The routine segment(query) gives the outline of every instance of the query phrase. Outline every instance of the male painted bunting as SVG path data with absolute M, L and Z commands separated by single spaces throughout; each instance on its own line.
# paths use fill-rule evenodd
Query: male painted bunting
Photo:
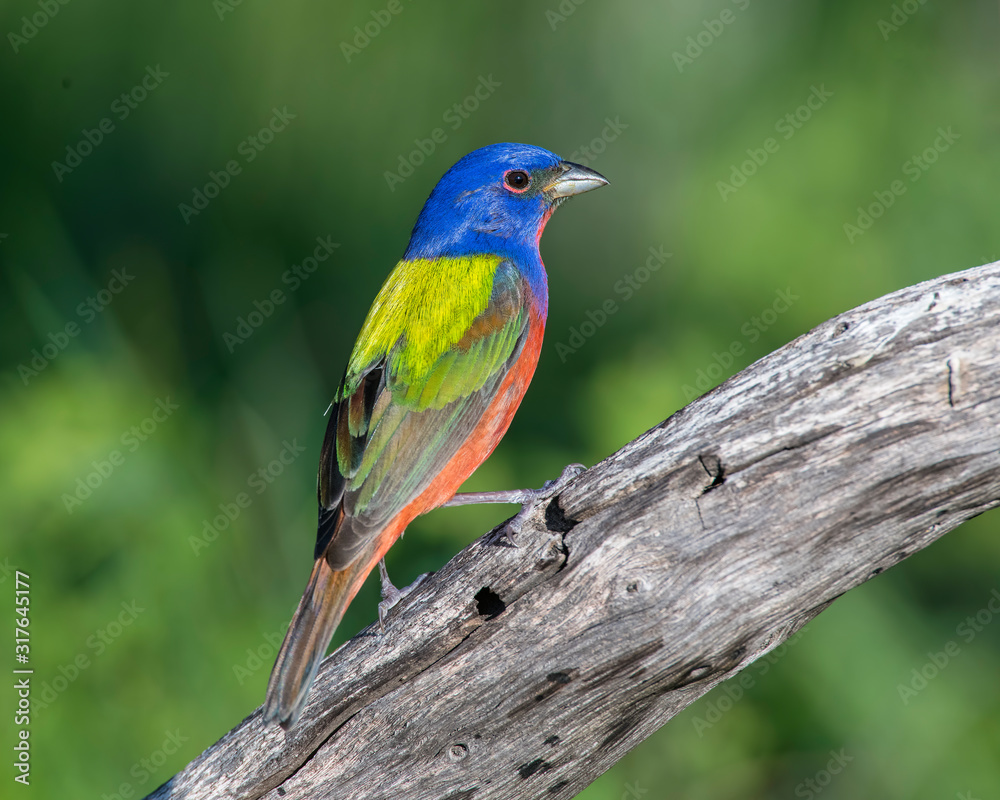
M 538 248 L 542 231 L 556 207 L 568 197 L 608 184 L 601 175 L 538 147 L 506 143 L 480 148 L 458 161 L 437 184 L 418 217 L 407 250 L 378 293 L 359 334 L 335 399 L 322 448 L 318 479 L 319 518 L 314 568 L 271 672 L 264 708 L 264 720 L 291 727 L 299 716 L 334 629 L 374 565 L 382 567 L 383 595 L 390 603 L 400 596 L 384 574 L 383 556 L 416 516 L 437 507 L 472 502 L 521 502 L 527 507 L 555 491 L 552 481 L 540 490 L 455 495 L 458 488 L 492 452 L 506 431 L 534 373 L 541 346 L 548 305 L 547 279 Z M 575 473 L 569 467 L 560 481 Z

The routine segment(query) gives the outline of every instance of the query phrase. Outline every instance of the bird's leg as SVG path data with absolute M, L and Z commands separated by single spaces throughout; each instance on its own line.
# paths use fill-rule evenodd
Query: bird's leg
M 570 464 L 563 471 L 559 478 L 547 481 L 540 489 L 531 489 L 485 492 L 460 493 L 455 495 L 442 505 L 451 506 L 491 503 L 506 503 L 519 504 L 523 507 L 504 529 L 504 536 L 515 547 L 519 546 L 514 537 L 518 533 L 524 520 L 537 504 L 549 499 L 558 493 L 571 481 L 586 469 L 583 464 Z M 379 563 L 382 601 L 378 605 L 378 610 L 380 630 L 384 633 L 387 614 L 398 602 L 420 584 L 428 575 L 422 574 L 410 585 L 400 591 L 390 582 L 383 558 Z
M 559 478 L 547 481 L 540 489 L 528 489 L 504 491 L 459 493 L 443 504 L 445 506 L 454 506 L 487 503 L 506 503 L 521 504 L 521 510 L 504 529 L 504 537 L 515 546 L 519 546 L 513 537 L 519 532 L 523 522 L 534 507 L 539 503 L 549 499 L 560 492 L 566 485 L 586 469 L 583 464 L 570 464 L 563 471 Z
M 384 634 L 385 628 L 385 619 L 390 609 L 414 589 L 427 577 L 428 573 L 421 574 L 413 583 L 401 590 L 396 588 L 390 581 L 385 565 L 384 558 L 379 563 L 382 601 L 378 605 L 378 611 L 380 631 Z

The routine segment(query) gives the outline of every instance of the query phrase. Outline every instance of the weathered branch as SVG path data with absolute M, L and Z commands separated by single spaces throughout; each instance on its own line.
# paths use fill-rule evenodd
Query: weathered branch
M 839 596 L 1000 502 L 1000 266 L 998 262 L 899 291 L 834 318 L 753 365 L 579 477 L 523 529 L 520 548 L 509 547 L 494 531 L 466 548 L 396 608 L 382 637 L 369 627 L 326 660 L 302 720 L 290 733 L 262 727 L 258 710 L 152 795 L 156 798 L 537 798 L 570 798 L 695 699 L 775 647 Z

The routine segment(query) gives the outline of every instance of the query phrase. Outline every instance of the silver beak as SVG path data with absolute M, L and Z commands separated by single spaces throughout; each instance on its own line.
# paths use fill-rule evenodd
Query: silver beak
M 564 161 L 558 166 L 562 171 L 543 189 L 544 193 L 553 199 L 564 198 L 590 191 L 608 184 L 608 180 L 592 169 L 572 162 Z

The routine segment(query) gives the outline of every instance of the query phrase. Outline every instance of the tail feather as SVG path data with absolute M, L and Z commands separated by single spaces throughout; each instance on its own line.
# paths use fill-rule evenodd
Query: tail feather
M 263 712 L 264 723 L 278 722 L 285 730 L 295 724 L 305 704 L 308 693 L 333 634 L 351 600 L 367 574 L 365 560 L 360 560 L 342 570 L 333 570 L 323 556 L 316 560 L 306 589 L 293 617 L 270 676 Z

